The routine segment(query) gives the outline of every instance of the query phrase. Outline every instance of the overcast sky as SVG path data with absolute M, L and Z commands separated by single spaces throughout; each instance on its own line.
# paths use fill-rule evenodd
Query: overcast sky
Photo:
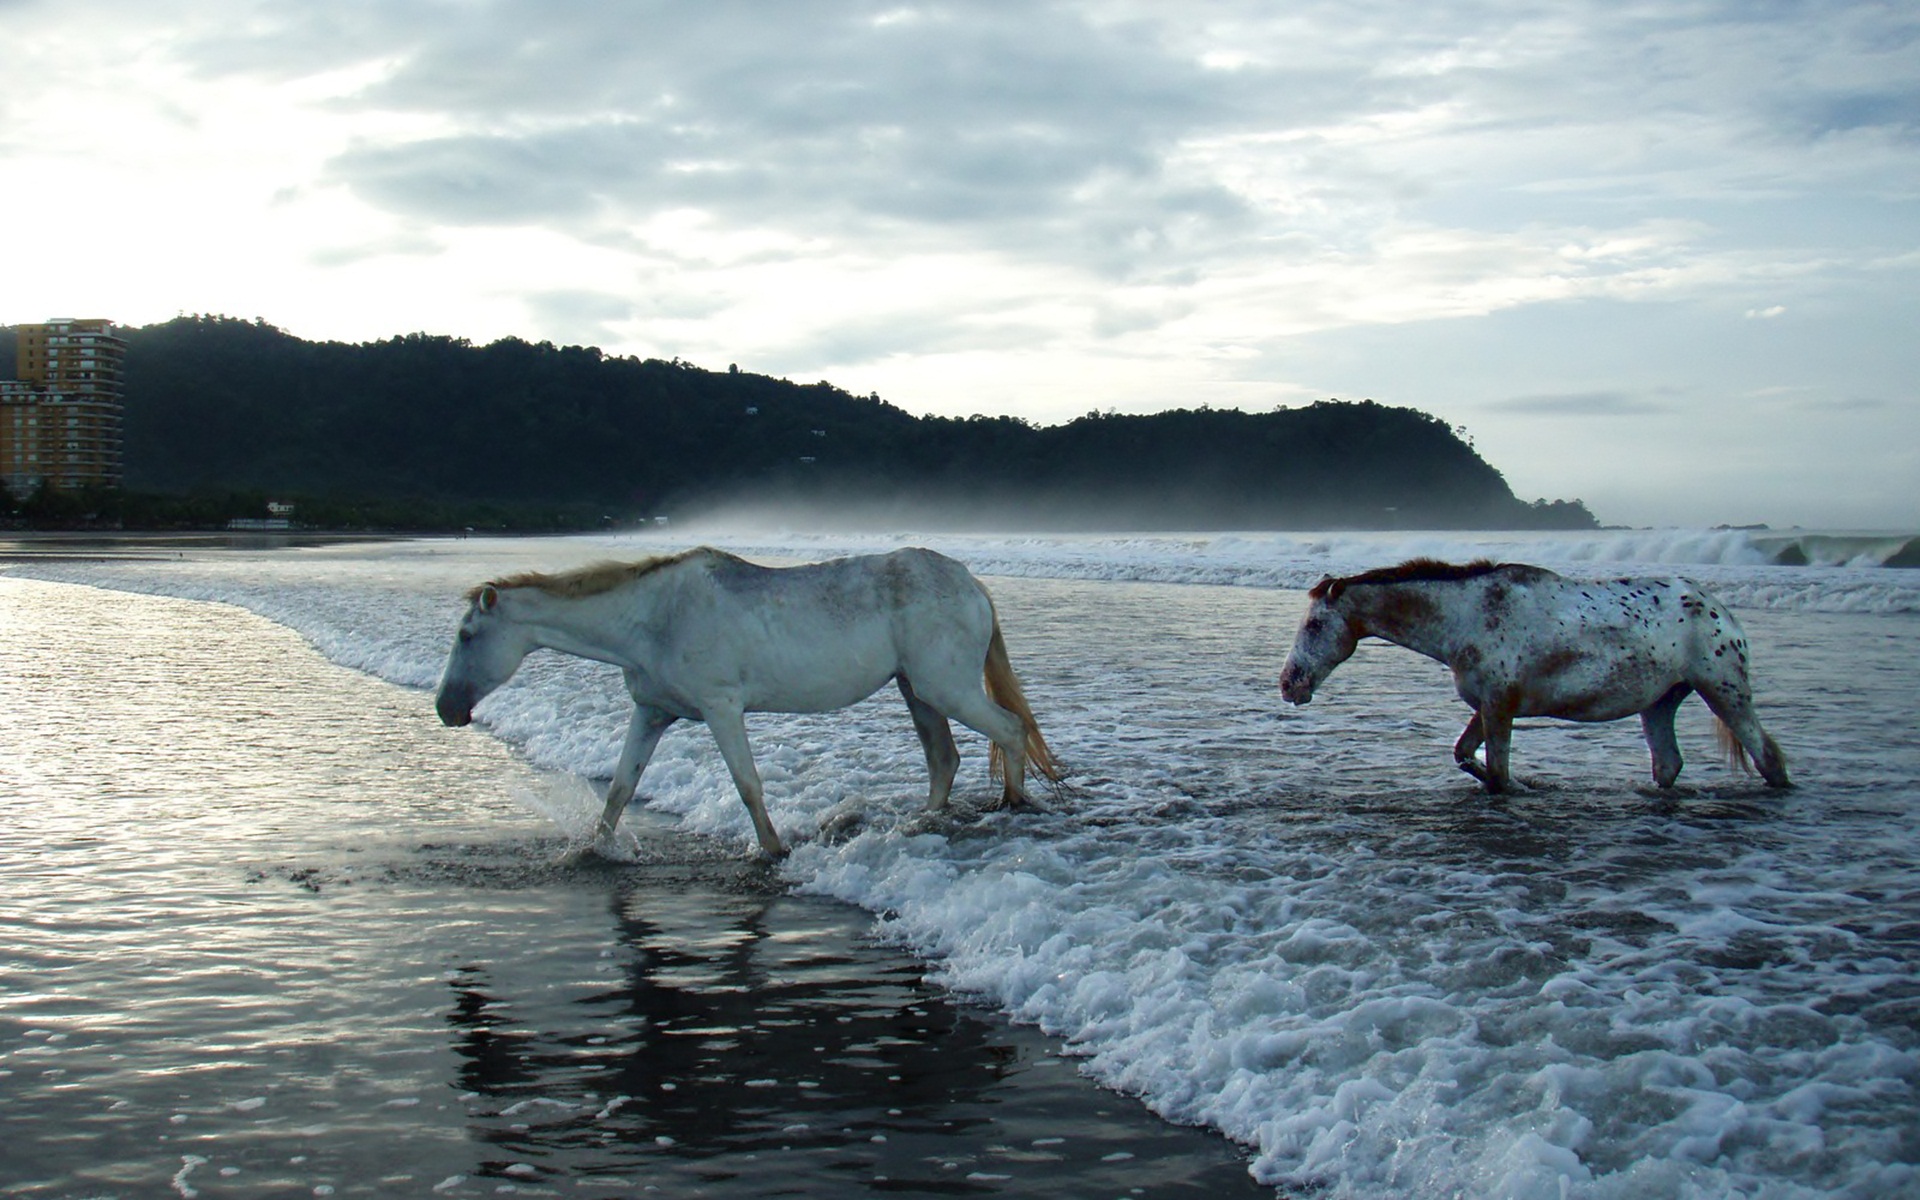
M 1263 410 L 1333 397 L 1418 407 L 1461 427 L 1524 499 L 1582 497 L 1606 522 L 1920 526 L 1920 6 L 1769 0 L 1503 3 L 1450 0 L 877 3 L 698 0 L 0 0 L 0 323 L 95 315 L 139 325 L 194 311 L 263 319 L 306 338 L 363 341 L 419 330 L 487 341 L 508 335 L 834 383 L 917 412 L 1015 414 L 1052 424 L 1096 409 L 1141 412 L 1205 404 Z

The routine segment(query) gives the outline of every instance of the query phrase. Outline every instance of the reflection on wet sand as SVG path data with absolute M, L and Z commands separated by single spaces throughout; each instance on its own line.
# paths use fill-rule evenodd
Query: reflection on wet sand
M 319 661 L 293 634 L 233 608 L 0 578 L 0 789 L 16 802 L 0 831 L 0 943 L 0 1195 L 60 1197 L 477 1196 L 518 1195 L 831 1196 L 862 1189 L 926 1195 L 1267 1195 L 1223 1138 L 1164 1125 L 1133 1100 L 1096 1089 L 1040 1035 L 955 1004 L 920 984 L 920 963 L 867 937 L 871 915 L 827 900 L 787 897 L 773 872 L 659 818 L 633 864 L 557 864 L 565 839 L 506 797 L 543 784 L 492 741 L 448 738 L 421 698 Z
M 495 1149 L 483 1173 L 524 1182 L 557 1174 L 685 1194 L 839 1195 L 851 1187 L 910 1194 L 1231 1195 L 1265 1195 L 1216 1138 L 1154 1122 L 1122 1098 L 1095 1095 L 1043 1038 L 948 1001 L 924 987 L 918 965 L 867 939 L 868 917 L 819 899 L 716 889 L 679 869 L 624 872 L 607 898 L 621 972 L 615 985 L 584 979 L 570 989 L 517 988 L 505 970 L 477 961 L 452 973 L 448 1014 L 474 1138 Z

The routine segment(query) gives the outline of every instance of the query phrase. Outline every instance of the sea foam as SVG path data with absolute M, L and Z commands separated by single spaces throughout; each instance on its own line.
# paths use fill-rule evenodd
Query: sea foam
M 1779 566 L 1749 532 L 1654 535 L 1258 534 L 1073 537 L 748 535 L 711 539 L 768 562 L 929 543 L 992 577 L 1015 661 L 1076 789 L 1046 813 L 925 815 L 921 751 L 890 693 L 834 715 L 754 718 L 753 735 L 776 826 L 795 848 L 781 873 L 791 886 L 873 911 L 877 934 L 925 955 L 937 982 L 1058 1036 L 1087 1072 L 1173 1121 L 1213 1126 L 1246 1146 L 1258 1179 L 1333 1196 L 1797 1197 L 1920 1195 L 1920 1045 L 1911 1020 L 1920 923 L 1920 849 L 1909 814 L 1920 793 L 1920 756 L 1911 739 L 1920 576 L 1880 566 Z M 1270 678 L 1312 581 L 1415 555 L 1534 560 L 1574 574 L 1687 573 L 1745 609 L 1763 681 L 1762 714 L 1793 712 L 1788 742 L 1802 788 L 1778 798 L 1710 765 L 1697 719 L 1681 731 L 1692 761 L 1678 803 L 1641 794 L 1644 754 L 1632 725 L 1523 727 L 1515 754 L 1530 788 L 1502 807 L 1483 804 L 1446 754 L 1462 715 L 1441 671 L 1399 650 L 1364 647 L 1307 711 L 1280 708 Z M 298 630 L 331 659 L 417 689 L 435 682 L 468 585 L 498 574 L 664 551 L 686 543 L 651 534 L 523 541 L 441 541 L 160 563 L 42 563 L 12 568 L 35 576 L 238 604 Z M 610 668 L 543 654 L 477 711 L 481 727 L 541 765 L 601 780 L 611 771 L 629 706 Z M 668 736 L 642 786 L 651 809 L 751 852 L 746 817 L 710 739 L 697 726 Z M 529 798 L 566 831 L 583 829 L 597 800 L 585 787 Z M 987 796 L 980 741 L 963 733 L 962 805 Z M 1855 633 L 1849 612 L 1878 621 L 1866 642 Z

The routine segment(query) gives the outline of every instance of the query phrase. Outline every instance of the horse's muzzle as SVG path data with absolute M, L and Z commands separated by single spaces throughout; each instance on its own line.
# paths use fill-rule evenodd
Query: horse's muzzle
M 463 727 L 471 724 L 473 700 L 469 694 L 444 691 L 436 698 L 436 710 L 444 725 L 452 727 Z
M 1313 686 L 1304 671 L 1284 670 L 1279 681 L 1279 688 L 1283 699 L 1293 705 L 1304 705 L 1310 702 L 1313 694 Z

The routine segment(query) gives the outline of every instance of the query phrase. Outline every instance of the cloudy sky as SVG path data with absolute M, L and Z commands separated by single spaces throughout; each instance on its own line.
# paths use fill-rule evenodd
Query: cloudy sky
M 94 315 L 138 325 L 193 311 L 264 319 L 303 337 L 362 341 L 418 330 L 486 341 L 510 335 L 838 384 L 918 412 L 1018 414 L 1039 422 L 1205 404 L 1263 410 L 1336 396 L 1423 408 L 1461 427 L 1523 497 L 1582 497 L 1607 522 L 1920 526 L 1920 11 L 1913 4 L 1762 0 L 1108 0 L 928 4 L 795 0 L 0 0 L 0 323 Z

